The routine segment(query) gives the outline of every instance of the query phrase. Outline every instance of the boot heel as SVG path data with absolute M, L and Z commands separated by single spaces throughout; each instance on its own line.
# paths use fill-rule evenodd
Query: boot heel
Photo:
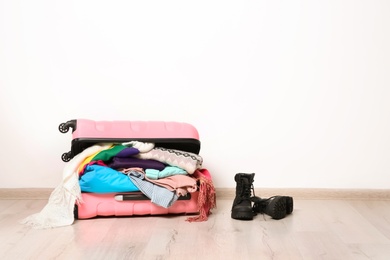
M 293 202 L 293 198 L 289 196 L 285 196 L 286 198 L 286 213 L 287 215 L 292 213 L 293 211 L 293 207 L 294 203 Z
M 283 218 L 285 217 L 287 213 L 286 206 L 286 201 L 287 201 L 285 196 L 274 196 L 276 197 L 272 198 L 266 208 L 265 213 L 273 218 L 278 220 Z

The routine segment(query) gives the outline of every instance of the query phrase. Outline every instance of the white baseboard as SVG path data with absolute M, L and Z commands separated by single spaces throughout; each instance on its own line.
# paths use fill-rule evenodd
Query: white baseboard
M 290 196 L 296 199 L 303 199 L 307 200 L 314 199 L 318 200 L 325 199 L 332 200 L 330 199 L 357 200 L 390 200 L 390 190 L 378 189 L 328 189 L 320 188 L 322 189 L 308 188 L 255 188 L 255 195 L 264 198 L 270 197 L 276 195 L 281 195 Z M 222 199 L 231 199 L 235 197 L 235 189 L 231 188 L 218 188 L 217 191 L 217 198 Z
M 277 188 L 273 189 L 269 188 L 255 188 L 255 195 L 263 198 L 278 195 L 282 195 L 291 196 L 295 199 L 319 199 L 317 200 L 325 199 L 368 200 L 390 200 L 390 190 L 380 189 L 325 189 L 303 188 L 283 188 L 285 189 Z M 0 199 L 35 199 L 33 200 L 42 199 L 47 200 L 53 190 L 52 188 L 0 188 Z M 235 188 L 216 188 L 217 199 L 223 199 L 232 200 L 235 196 Z

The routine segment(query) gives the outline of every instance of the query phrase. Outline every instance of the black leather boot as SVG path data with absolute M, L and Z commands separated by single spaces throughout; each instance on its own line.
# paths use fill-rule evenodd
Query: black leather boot
M 244 220 L 252 220 L 256 213 L 253 212 L 251 198 L 252 194 L 254 177 L 255 173 L 238 173 L 235 175 L 236 187 L 236 195 L 233 204 L 231 214 L 232 219 Z
M 254 212 L 257 213 L 266 214 L 270 216 L 274 219 L 281 219 L 292 213 L 293 209 L 293 198 L 289 196 L 272 196 L 272 197 L 265 199 L 264 199 L 257 197 L 252 197 L 252 201 L 254 202 L 253 209 Z

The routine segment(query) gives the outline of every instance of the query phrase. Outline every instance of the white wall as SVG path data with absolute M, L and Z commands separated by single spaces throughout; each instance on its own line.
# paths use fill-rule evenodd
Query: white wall
M 59 184 L 64 164 L 59 156 L 70 149 L 71 134 L 62 135 L 57 129 L 59 124 L 70 119 L 83 118 L 98 120 L 160 120 L 189 122 L 197 127 L 201 136 L 204 167 L 210 169 L 217 187 L 235 187 L 234 176 L 237 172 L 256 172 L 255 187 L 288 188 L 389 188 L 390 154 L 390 76 L 390 1 L 384 0 L 241 1 L 211 0 L 183 1 L 68 1 L 48 0 L 22 1 L 0 0 L 0 51 L 1 161 L 0 188 L 53 187 Z

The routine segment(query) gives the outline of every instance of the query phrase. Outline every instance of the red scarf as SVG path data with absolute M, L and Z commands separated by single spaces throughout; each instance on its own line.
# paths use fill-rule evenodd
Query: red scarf
M 188 217 L 186 221 L 193 222 L 199 222 L 206 221 L 211 213 L 211 209 L 216 208 L 216 195 L 215 190 L 210 173 L 207 169 L 197 169 L 192 175 L 199 183 L 199 194 L 198 199 L 199 215 L 194 217 Z

